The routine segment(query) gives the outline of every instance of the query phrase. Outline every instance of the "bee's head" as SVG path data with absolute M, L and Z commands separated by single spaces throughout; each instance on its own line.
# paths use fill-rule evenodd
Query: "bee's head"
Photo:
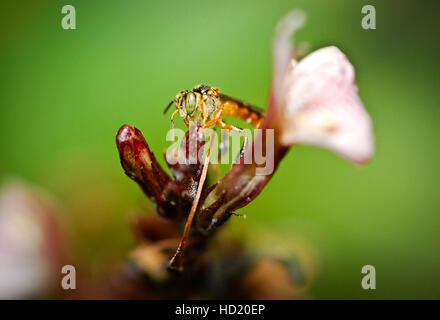
M 163 113 L 166 113 L 170 106 L 174 103 L 178 104 L 179 114 L 183 119 L 187 119 L 194 116 L 196 114 L 197 110 L 201 110 L 200 104 L 206 104 L 208 109 L 208 113 L 211 114 L 219 104 L 219 91 L 217 88 L 206 85 L 200 84 L 195 87 L 191 90 L 183 90 L 176 95 L 176 99 L 171 101 Z
M 180 114 L 183 118 L 190 117 L 194 114 L 197 109 L 197 106 L 200 102 L 200 94 L 191 90 L 184 90 L 177 94 L 176 97 L 176 101 L 180 106 L 181 107 L 179 111 Z

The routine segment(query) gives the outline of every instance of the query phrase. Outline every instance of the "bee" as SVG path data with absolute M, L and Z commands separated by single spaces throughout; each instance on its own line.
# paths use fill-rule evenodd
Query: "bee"
M 171 117 L 171 128 L 174 128 L 174 117 L 179 114 L 188 128 L 191 121 L 195 121 L 200 122 L 203 128 L 211 128 L 217 126 L 224 129 L 240 133 L 244 135 L 243 150 L 247 143 L 247 138 L 242 128 L 223 122 L 223 116 L 229 116 L 238 118 L 258 129 L 261 127 L 264 120 L 264 111 L 260 108 L 242 100 L 236 99 L 221 93 L 218 88 L 203 84 L 199 84 L 191 90 L 182 90 L 177 94 L 175 99 L 170 102 L 164 110 L 165 115 L 173 103 L 178 107 L 173 113 Z
M 255 128 L 261 128 L 264 120 L 264 113 L 262 109 L 244 101 L 230 97 L 221 93 L 218 88 L 203 84 L 195 86 L 192 90 L 184 90 L 178 93 L 175 99 L 168 104 L 164 111 L 164 115 L 174 103 L 177 107 L 171 117 L 171 129 L 174 129 L 174 119 L 177 114 L 180 115 L 187 127 L 189 127 L 191 121 L 198 122 L 202 128 L 212 128 L 217 126 L 224 129 L 240 133 L 244 136 L 244 143 L 237 158 L 241 158 L 246 147 L 248 140 L 245 130 L 239 127 L 223 122 L 223 116 L 231 116 L 243 120 Z M 183 235 L 175 254 L 169 264 L 170 269 L 182 271 L 182 256 L 186 241 L 188 237 L 193 219 L 197 209 L 198 204 L 206 177 L 209 163 L 209 158 L 213 140 L 214 130 L 211 137 L 210 144 L 205 159 L 196 194 L 184 228 Z

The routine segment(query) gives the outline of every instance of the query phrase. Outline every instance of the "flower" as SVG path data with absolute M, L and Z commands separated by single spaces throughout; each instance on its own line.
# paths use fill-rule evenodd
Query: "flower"
M 374 152 L 374 142 L 371 120 L 358 95 L 354 79 L 354 68 L 340 50 L 333 46 L 320 49 L 310 54 L 297 63 L 300 47 L 291 45 L 291 35 L 304 24 L 305 16 L 300 10 L 294 10 L 281 20 L 278 26 L 273 47 L 273 67 L 274 71 L 269 100 L 265 118 L 261 128 L 245 151 L 243 158 L 233 165 L 225 175 L 211 186 L 203 186 L 199 203 L 195 212 L 191 237 L 194 241 L 193 246 L 192 258 L 200 254 L 208 238 L 214 231 L 228 220 L 235 211 L 245 206 L 255 199 L 265 187 L 289 149 L 295 144 L 311 144 L 325 147 L 334 151 L 353 162 L 363 163 L 370 159 Z M 173 177 L 169 177 L 157 162 L 140 131 L 126 124 L 119 130 L 116 139 L 122 165 L 127 175 L 138 183 L 149 198 L 155 202 L 158 213 L 180 225 L 185 221 L 189 212 L 201 174 L 202 163 L 197 161 L 192 164 L 187 153 L 180 151 L 165 158 Z M 198 133 L 201 128 L 199 123 L 194 130 L 189 130 L 181 145 L 185 151 L 190 141 L 195 141 L 196 152 L 204 148 L 204 135 Z M 260 169 L 264 167 L 256 158 L 252 150 L 266 150 L 266 157 L 270 163 L 270 172 L 262 174 Z M 186 161 L 175 161 L 178 157 Z
M 277 35 L 274 44 L 274 82 L 275 104 L 283 120 L 279 120 L 280 140 L 281 145 L 290 146 L 297 144 L 307 144 L 325 147 L 356 163 L 363 163 L 369 160 L 374 152 L 374 140 L 371 119 L 360 100 L 355 82 L 355 73 L 352 65 L 341 51 L 335 45 L 319 49 L 311 53 L 299 62 L 292 58 L 288 60 L 294 53 L 294 49 L 290 44 L 290 37 L 303 23 L 305 19 L 301 11 L 295 10 L 287 15 L 279 24 Z
M 58 208 L 47 195 L 28 186 L 23 183 L 14 181 L 6 183 L 0 189 L 0 299 L 16 299 L 34 297 L 43 297 L 58 288 L 57 278 L 52 275 L 60 273 L 61 267 L 67 256 L 67 248 Z

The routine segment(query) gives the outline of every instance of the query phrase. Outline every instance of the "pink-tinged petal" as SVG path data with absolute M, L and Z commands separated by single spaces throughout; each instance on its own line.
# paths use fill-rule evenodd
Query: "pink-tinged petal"
M 64 233 L 59 222 L 59 213 L 49 197 L 18 182 L 11 182 L 0 188 L 0 299 L 17 299 L 43 296 L 49 293 L 51 289 L 58 288 L 58 284 L 53 276 L 61 271 L 61 265 L 66 262 L 67 251 L 62 234 Z
M 281 101 L 284 117 L 283 127 L 281 135 L 281 143 L 285 145 L 302 144 L 307 144 L 325 147 L 336 152 L 351 161 L 361 163 L 368 161 L 374 153 L 374 141 L 371 118 L 365 109 L 358 95 L 358 91 L 355 82 L 355 75 L 354 68 L 343 53 L 337 48 L 332 46 L 320 49 L 310 54 L 298 64 L 292 63 L 287 72 L 284 85 L 283 96 Z
M 305 24 L 306 17 L 303 11 L 296 9 L 291 11 L 279 21 L 273 43 L 273 69 L 274 71 L 272 84 L 275 95 L 275 98 L 277 102 L 281 100 L 281 90 L 278 89 L 282 87 L 290 61 L 295 57 L 294 47 L 292 45 L 292 38 L 295 32 Z

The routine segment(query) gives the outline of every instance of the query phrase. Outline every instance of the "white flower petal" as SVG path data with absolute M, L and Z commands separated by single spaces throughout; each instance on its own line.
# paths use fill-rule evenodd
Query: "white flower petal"
M 285 116 L 281 139 L 281 143 L 287 145 L 300 144 L 308 144 L 326 147 L 355 162 L 362 163 L 368 161 L 374 153 L 374 140 L 371 119 L 364 107 L 358 95 L 355 79 L 354 69 L 344 54 L 337 47 L 326 47 L 313 52 L 296 65 L 291 65 L 286 75 L 281 105 Z
M 45 198 L 20 183 L 10 182 L 0 189 L 0 299 L 17 299 L 42 296 L 48 292 L 53 280 L 51 276 L 55 271 L 53 267 L 56 257 L 56 251 L 52 249 L 59 244 L 51 242 L 57 240 L 50 232 L 56 232 L 57 225 L 53 223 L 50 215 L 54 214 L 53 208 L 47 202 Z
M 292 37 L 296 31 L 302 27 L 305 23 L 306 17 L 303 11 L 298 9 L 296 9 L 291 11 L 279 21 L 273 43 L 273 68 L 274 72 L 273 77 L 273 87 L 276 89 L 281 87 L 283 83 L 289 63 L 293 57 Z M 276 95 L 275 97 L 278 102 L 280 98 L 279 91 L 281 90 L 275 90 Z

